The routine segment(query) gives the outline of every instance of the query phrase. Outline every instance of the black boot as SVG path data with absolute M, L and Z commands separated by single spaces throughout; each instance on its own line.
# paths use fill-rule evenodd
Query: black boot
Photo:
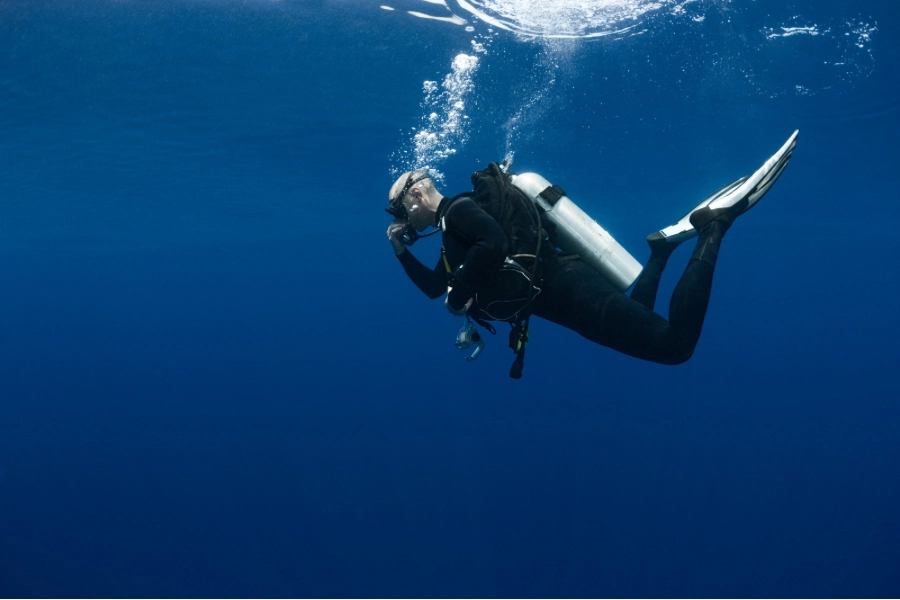
M 647 236 L 647 242 L 651 249 L 651 255 L 659 257 L 668 260 L 669 257 L 678 245 L 680 245 L 680 242 L 671 242 L 660 232 L 653 232 Z
M 749 208 L 749 200 L 745 197 L 732 206 L 724 208 L 712 209 L 707 206 L 694 211 L 690 216 L 691 224 L 699 235 L 713 221 L 720 223 L 725 226 L 726 231 L 733 224 L 737 217 L 744 213 Z

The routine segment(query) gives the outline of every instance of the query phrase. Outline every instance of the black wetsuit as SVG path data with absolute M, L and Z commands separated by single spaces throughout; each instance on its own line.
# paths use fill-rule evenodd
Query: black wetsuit
M 509 244 L 506 236 L 498 223 L 475 203 L 472 197 L 462 196 L 452 199 L 444 197 L 437 210 L 435 226 L 439 226 L 443 217 L 446 226 L 442 234 L 443 253 L 435 268 L 431 270 L 416 259 L 408 250 L 399 255 L 400 261 L 411 280 L 430 298 L 435 299 L 446 293 L 448 285 L 453 285 L 448 302 L 455 309 L 461 309 L 476 292 L 486 286 L 502 264 L 508 252 Z
M 701 230 L 692 257 L 674 290 L 670 305 L 668 322 L 653 311 L 661 274 L 675 245 L 669 244 L 655 247 L 647 264 L 629 297 L 616 290 L 601 273 L 581 260 L 560 260 L 551 272 L 541 274 L 541 293 L 534 297 L 533 314 L 568 328 L 597 343 L 634 357 L 663 364 L 680 364 L 690 358 L 699 339 L 709 300 L 718 249 L 729 223 L 714 220 Z M 443 198 L 436 215 L 436 225 L 444 219 L 443 250 L 450 268 L 449 273 L 443 255 L 433 270 L 423 265 L 407 250 L 398 256 L 409 278 L 430 298 L 438 298 L 446 292 L 448 284 L 454 285 L 447 302 L 458 310 L 481 288 L 488 285 L 507 254 L 509 243 L 499 224 L 469 196 L 453 200 Z

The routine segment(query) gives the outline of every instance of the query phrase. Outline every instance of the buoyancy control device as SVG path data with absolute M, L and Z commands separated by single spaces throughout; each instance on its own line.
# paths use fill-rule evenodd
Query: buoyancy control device
M 550 222 L 554 227 L 554 240 L 558 247 L 565 252 L 579 255 L 580 259 L 599 271 L 620 291 L 625 291 L 634 283 L 643 269 L 642 265 L 603 228 L 569 199 L 560 187 L 552 185 L 543 176 L 527 172 L 511 175 L 511 183 L 520 190 L 542 210 L 544 220 Z
M 643 267 L 607 232 L 570 200 L 562 189 L 535 173 L 512 174 L 505 171 L 508 163 L 501 165 L 494 163 L 472 175 L 475 202 L 498 222 L 510 242 L 510 253 L 493 286 L 479 292 L 476 297 L 482 317 L 509 322 L 512 326 L 509 345 L 517 357 L 510 371 L 510 377 L 521 378 L 526 344 L 528 340 L 532 301 L 541 291 L 540 283 L 545 275 L 553 272 L 560 258 L 555 249 L 577 256 L 599 271 L 620 291 L 624 291 L 633 284 Z M 530 259 L 532 268 L 525 268 L 516 261 Z M 490 325 L 478 319 L 480 325 Z

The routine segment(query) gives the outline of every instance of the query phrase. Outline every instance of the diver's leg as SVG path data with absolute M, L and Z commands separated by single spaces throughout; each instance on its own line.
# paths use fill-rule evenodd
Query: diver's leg
M 535 299 L 533 309 L 535 315 L 573 330 L 591 341 L 637 358 L 665 364 L 678 364 L 691 355 L 684 356 L 683 345 L 665 319 L 642 304 L 617 291 L 600 273 L 580 260 L 562 262 L 552 277 L 544 283 L 541 293 Z
M 678 245 L 677 243 L 670 243 L 656 233 L 649 235 L 647 239 L 651 249 L 651 255 L 630 295 L 632 299 L 652 310 L 654 309 L 661 277 L 663 271 L 671 254 Z
M 699 211 L 695 222 L 700 232 L 694 252 L 673 294 L 670 307 L 670 322 L 655 313 L 644 303 L 620 293 L 597 271 L 579 260 L 562 263 L 553 276 L 544 284 L 541 294 L 535 299 L 534 314 L 573 330 L 591 341 L 637 358 L 664 364 L 681 364 L 691 357 L 699 338 L 709 301 L 715 264 L 722 238 L 742 208 Z M 652 281 L 643 289 L 653 289 Z
M 722 239 L 735 220 L 747 207 L 747 202 L 744 200 L 735 206 L 723 209 L 710 209 L 706 207 L 695 212 L 691 217 L 691 221 L 699 233 L 696 245 L 690 260 L 673 292 L 669 312 L 669 323 L 682 342 L 691 353 L 699 340 L 712 288 L 713 276 Z

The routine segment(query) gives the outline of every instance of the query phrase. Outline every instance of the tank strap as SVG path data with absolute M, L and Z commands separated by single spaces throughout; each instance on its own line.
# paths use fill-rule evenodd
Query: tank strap
M 556 185 L 551 185 L 539 194 L 542 197 L 552 206 L 553 206 L 558 202 L 560 198 L 567 195 L 565 191 L 560 187 Z

